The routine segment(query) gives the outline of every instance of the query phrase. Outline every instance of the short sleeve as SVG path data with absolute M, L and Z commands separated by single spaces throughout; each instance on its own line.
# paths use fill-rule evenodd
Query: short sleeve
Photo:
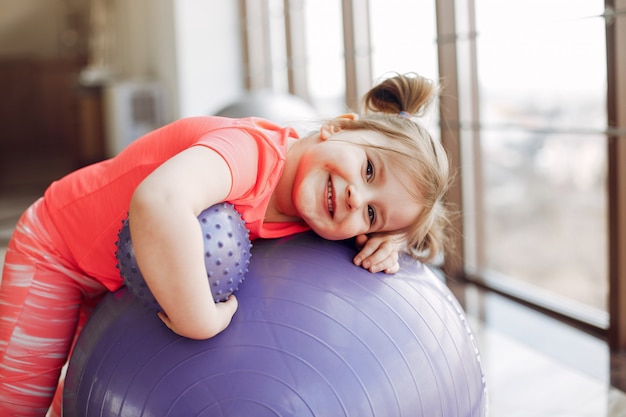
M 256 186 L 259 155 L 259 145 L 251 133 L 245 130 L 236 128 L 227 128 L 217 130 L 203 136 L 196 144 L 207 147 L 217 152 L 226 162 L 231 172 L 232 180 L 232 186 L 226 200 L 233 200 L 245 195 Z
M 288 139 L 293 131 L 289 129 L 283 129 L 259 119 L 250 118 L 237 120 L 230 125 L 218 128 L 202 136 L 194 145 L 206 146 L 221 155 L 227 164 L 231 172 L 233 181 L 230 192 L 224 201 L 232 203 L 244 219 L 252 237 L 264 236 L 264 218 L 270 199 L 283 171 L 288 145 Z

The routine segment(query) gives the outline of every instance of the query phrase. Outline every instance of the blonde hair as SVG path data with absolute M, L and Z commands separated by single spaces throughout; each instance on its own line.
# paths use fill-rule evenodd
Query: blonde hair
M 418 202 L 423 205 L 423 209 L 414 223 L 401 231 L 407 244 L 406 251 L 413 257 L 424 262 L 431 262 L 444 252 L 450 241 L 448 234 L 449 218 L 444 196 L 448 189 L 450 181 L 450 172 L 448 159 L 445 150 L 439 141 L 434 140 L 426 129 L 410 116 L 423 114 L 438 92 L 437 88 L 432 81 L 414 73 L 396 75 L 383 81 L 367 92 L 363 98 L 364 111 L 362 116 L 355 120 L 340 118 L 331 121 L 343 129 L 354 130 L 371 130 L 383 134 L 388 140 L 388 146 L 367 145 L 375 148 L 390 159 L 397 166 L 404 171 L 409 180 L 405 186 Z

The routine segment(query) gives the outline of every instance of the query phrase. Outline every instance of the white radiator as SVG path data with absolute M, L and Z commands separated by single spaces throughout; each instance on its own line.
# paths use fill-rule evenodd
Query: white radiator
M 164 92 L 162 87 L 159 83 L 143 81 L 125 81 L 112 83 L 104 88 L 104 109 L 106 129 L 106 151 L 109 156 L 114 156 L 137 138 L 165 124 L 164 109 Z

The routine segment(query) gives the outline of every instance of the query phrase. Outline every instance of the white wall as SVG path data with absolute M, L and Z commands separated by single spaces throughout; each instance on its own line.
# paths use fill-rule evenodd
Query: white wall
M 148 74 L 163 83 L 165 89 L 166 101 L 166 118 L 170 121 L 178 118 L 180 114 L 179 105 L 178 64 L 176 60 L 176 32 L 174 20 L 172 17 L 174 13 L 174 7 L 171 0 L 145 0 L 151 2 L 151 16 L 147 30 L 150 34 L 151 42 L 147 43 L 145 60 L 150 63 Z
M 212 114 L 224 106 L 238 99 L 244 92 L 241 40 L 239 24 L 238 2 L 218 0 L 172 0 L 174 5 L 174 25 L 176 29 L 176 52 L 179 117 Z
M 163 84 L 167 98 L 166 119 L 171 120 L 186 116 L 211 114 L 238 98 L 243 93 L 243 89 L 238 2 L 218 0 L 117 0 L 118 8 L 116 15 L 118 30 L 118 65 L 124 78 L 140 78 L 155 79 Z
M 116 78 L 123 81 L 134 80 L 142 80 L 157 81 L 162 85 L 166 99 L 164 112 L 166 121 L 171 121 L 178 117 L 178 90 L 176 52 L 176 31 L 174 25 L 174 6 L 172 0 L 117 0 L 114 16 L 114 22 L 115 30 L 113 55 L 111 59 Z
M 167 100 L 166 119 L 171 120 L 186 116 L 211 114 L 243 95 L 243 85 L 238 2 L 218 0 L 117 0 L 118 8 L 117 15 L 120 39 L 118 53 L 123 56 L 121 67 L 126 77 L 155 79 L 164 84 Z
M 165 119 L 169 121 L 185 116 L 211 114 L 238 99 L 244 93 L 238 2 L 219 0 L 107 0 L 103 3 L 113 6 L 113 45 L 110 61 L 115 76 L 123 80 L 134 79 L 156 80 L 163 85 L 166 96 Z M 53 57 L 71 53 L 71 48 L 62 41 L 68 30 L 64 27 L 69 4 L 75 4 L 83 10 L 88 10 L 83 2 L 66 2 L 59 0 L 0 0 L 0 58 L 10 56 L 33 57 Z

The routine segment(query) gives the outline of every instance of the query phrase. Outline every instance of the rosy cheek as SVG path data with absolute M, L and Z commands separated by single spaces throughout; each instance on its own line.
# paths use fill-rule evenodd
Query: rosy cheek
M 364 227 L 362 222 L 352 217 L 346 221 L 339 227 L 335 228 L 335 233 L 342 239 L 346 239 L 351 238 L 364 233 Z

